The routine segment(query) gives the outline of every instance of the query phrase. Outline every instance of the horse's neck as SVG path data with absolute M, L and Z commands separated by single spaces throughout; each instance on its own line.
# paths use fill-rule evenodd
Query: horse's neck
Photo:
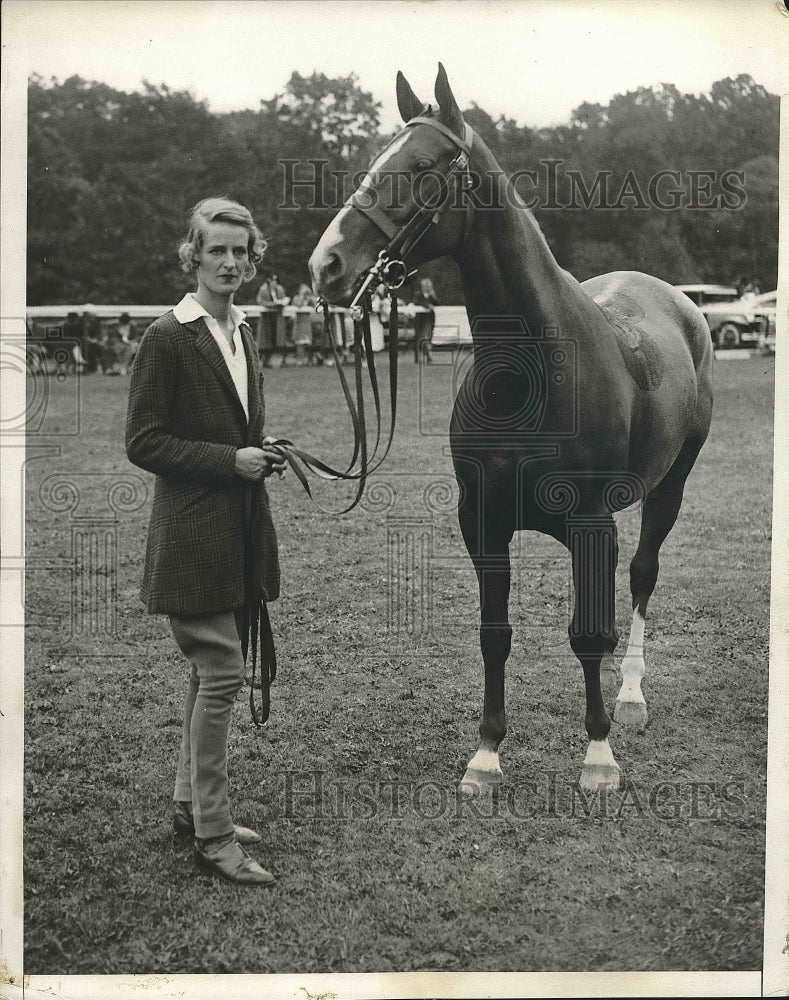
M 475 208 L 472 225 L 457 260 L 460 270 L 467 310 L 473 331 L 475 320 L 483 317 L 500 316 L 520 317 L 525 324 L 529 335 L 539 337 L 545 327 L 555 326 L 566 320 L 568 307 L 583 294 L 574 280 L 559 267 L 533 215 L 524 207 L 513 188 L 502 175 L 491 153 L 484 146 L 482 151 L 486 161 L 481 169 L 489 171 L 488 175 L 497 179 L 492 208 Z

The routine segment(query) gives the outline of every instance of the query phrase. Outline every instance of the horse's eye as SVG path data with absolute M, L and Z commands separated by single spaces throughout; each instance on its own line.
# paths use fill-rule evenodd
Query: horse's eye
M 420 171 L 429 169 L 433 167 L 433 162 L 429 159 L 421 158 L 416 161 L 415 165 L 415 169 Z

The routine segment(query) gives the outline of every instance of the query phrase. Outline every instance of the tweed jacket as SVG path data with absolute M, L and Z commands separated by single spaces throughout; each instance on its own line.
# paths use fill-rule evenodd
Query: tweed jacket
M 250 595 L 245 592 L 245 575 L 252 565 L 264 600 L 273 601 L 280 594 L 277 542 L 265 486 L 242 479 L 235 471 L 235 450 L 247 446 L 261 446 L 264 422 L 263 375 L 249 327 L 243 323 L 240 328 L 248 369 L 248 420 L 217 342 L 202 318 L 181 324 L 170 310 L 145 330 L 132 370 L 127 414 L 126 447 L 130 462 L 157 475 L 147 540 L 141 597 L 150 613 L 189 615 L 233 609 L 249 603 Z

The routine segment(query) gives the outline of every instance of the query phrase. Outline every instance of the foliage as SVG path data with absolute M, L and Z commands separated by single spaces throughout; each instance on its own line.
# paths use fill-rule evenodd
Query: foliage
M 321 232 L 354 186 L 346 180 L 361 172 L 387 137 L 380 135 L 379 105 L 354 76 L 331 78 L 317 71 L 306 77 L 294 71 L 283 93 L 262 101 L 258 109 L 216 115 L 188 93 L 144 82 L 139 92 L 127 93 L 75 76 L 63 82 L 32 77 L 29 88 L 28 251 L 28 300 L 31 305 L 86 301 L 152 303 L 172 301 L 188 283 L 177 265 L 175 250 L 190 206 L 207 194 L 224 193 L 247 204 L 271 241 L 266 267 L 277 271 L 289 291 L 306 278 L 306 261 Z M 708 95 L 682 94 L 673 84 L 661 84 L 614 96 L 607 106 L 586 102 L 574 110 L 567 124 L 535 130 L 473 105 L 465 115 L 508 173 L 529 168 L 537 176 L 535 214 L 559 261 L 581 279 L 614 267 L 643 269 L 672 282 L 701 280 L 733 282 L 742 275 L 757 278 L 764 289 L 775 287 L 777 276 L 777 187 L 778 99 L 745 75 L 714 82 Z M 461 301 L 456 267 L 446 259 L 428 266 L 443 302 Z M 721 178 L 739 170 L 744 197 L 721 204 Z M 680 205 L 661 210 L 649 184 L 667 170 L 658 198 L 674 187 Z M 601 177 L 609 200 L 599 203 Z M 251 301 L 259 280 L 245 288 Z
M 379 125 L 378 105 L 370 93 L 362 91 L 357 85 L 357 78 L 353 73 L 349 77 L 332 79 L 316 71 L 309 77 L 304 77 L 294 71 L 283 95 L 268 105 L 281 120 L 302 133 L 308 141 L 310 149 L 323 148 L 329 150 L 345 160 L 353 160 L 358 153 L 364 150 L 370 137 L 376 135 Z

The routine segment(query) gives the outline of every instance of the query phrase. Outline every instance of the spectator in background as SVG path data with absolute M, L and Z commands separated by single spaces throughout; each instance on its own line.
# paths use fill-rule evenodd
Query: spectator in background
M 344 309 L 333 314 L 333 321 L 335 325 L 335 341 L 337 345 L 342 365 L 348 364 L 352 357 L 352 350 L 354 331 L 354 324 L 348 313 Z
M 281 367 L 288 367 L 288 358 L 291 354 L 295 355 L 295 347 L 293 338 L 294 334 L 294 316 L 289 313 L 282 317 L 282 356 Z
M 120 336 L 121 345 L 119 350 L 121 370 L 121 374 L 126 375 L 132 364 L 138 348 L 138 343 L 136 337 L 136 331 L 128 313 L 124 312 L 119 318 L 118 325 L 118 332 Z
M 331 344 L 326 333 L 323 312 L 315 309 L 316 299 L 314 294 L 310 293 L 313 306 L 313 310 L 310 316 L 311 324 L 313 359 L 317 365 L 333 365 Z M 329 336 L 334 336 L 333 325 L 333 316 L 330 316 Z
M 103 347 L 102 366 L 106 375 L 126 375 L 134 350 L 134 346 L 132 341 L 133 329 L 129 314 L 124 312 L 120 315 L 117 325 L 109 327 Z
M 82 327 L 81 350 L 86 372 L 95 374 L 101 363 L 103 353 L 104 339 L 100 318 L 92 311 L 93 305 L 86 305 L 82 315 Z
M 419 287 L 413 298 L 413 303 L 426 311 L 419 311 L 415 314 L 414 361 L 419 364 L 423 355 L 427 364 L 432 363 L 430 346 L 435 323 L 435 313 L 434 306 L 440 304 L 434 289 L 432 280 L 426 277 L 421 279 Z
M 372 348 L 375 353 L 384 349 L 384 327 L 382 317 L 385 301 L 388 307 L 388 301 L 385 285 L 379 284 L 374 291 L 371 297 L 371 309 L 369 314 L 369 318 Z
M 85 359 L 83 347 L 83 324 L 77 313 L 72 311 L 68 313 L 62 328 L 62 337 L 65 347 L 71 351 L 74 360 L 75 372 L 82 375 L 85 369 Z
M 312 325 L 312 318 L 311 314 L 315 304 L 315 300 L 309 285 L 302 283 L 293 297 L 290 304 L 298 309 L 294 316 L 293 339 L 296 351 L 296 364 L 301 365 L 312 364 L 313 356 Z
M 737 281 L 735 286 L 739 297 L 742 298 L 746 296 L 760 294 L 760 288 L 757 279 L 749 279 L 746 275 L 742 275 Z
M 407 339 L 405 335 L 408 325 L 408 316 L 404 308 L 407 304 L 404 298 L 405 290 L 401 288 L 400 292 L 395 292 L 398 309 L 398 327 L 397 331 L 399 350 L 405 349 Z M 380 299 L 379 316 L 384 332 L 384 347 L 388 349 L 391 332 L 391 298 L 389 294 L 383 294 Z M 384 293 L 386 292 L 385 287 L 381 286 Z
M 277 348 L 277 336 L 281 321 L 283 307 L 288 301 L 283 287 L 278 281 L 277 273 L 272 273 L 270 277 L 261 285 L 258 291 L 256 300 L 263 308 L 258 321 L 258 328 L 257 345 L 261 361 L 264 367 L 272 368 L 271 359 Z
M 101 355 L 100 360 L 103 373 L 109 376 L 115 376 L 120 374 L 119 367 L 119 356 L 120 336 L 117 331 L 117 327 L 113 324 L 108 329 L 101 346 Z

